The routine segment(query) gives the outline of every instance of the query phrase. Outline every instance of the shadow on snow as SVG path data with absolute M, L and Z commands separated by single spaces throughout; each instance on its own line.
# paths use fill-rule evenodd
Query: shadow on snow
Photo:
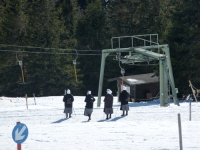
M 68 119 L 66 118 L 62 118 L 64 119 L 60 119 L 54 122 L 51 123 L 60 123 Z
M 160 104 L 160 101 L 158 100 L 152 100 L 154 101 L 144 102 L 129 102 L 129 107 L 136 107 L 145 106 L 158 105 Z M 116 104 L 112 106 L 119 107 L 120 107 L 120 102 L 119 104 L 116 105 Z
M 107 122 L 112 121 L 116 121 L 125 117 L 126 116 L 119 116 L 121 117 L 116 117 L 112 119 L 103 119 L 96 122 L 104 122 L 109 121 Z

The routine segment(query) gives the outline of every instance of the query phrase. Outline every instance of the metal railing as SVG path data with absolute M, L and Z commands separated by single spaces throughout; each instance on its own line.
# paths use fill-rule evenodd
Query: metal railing
M 158 40 L 158 34 L 146 34 L 144 35 L 140 35 L 126 36 L 112 37 L 111 40 L 111 48 L 114 49 L 114 39 L 117 39 L 118 41 L 118 47 L 116 48 L 125 48 L 125 47 L 121 47 L 121 40 L 125 38 L 130 38 L 131 40 L 131 45 L 126 45 L 126 47 L 130 47 L 144 46 L 159 45 Z M 142 42 L 144 44 L 140 45 L 133 45 L 135 44 L 135 40 L 138 40 Z

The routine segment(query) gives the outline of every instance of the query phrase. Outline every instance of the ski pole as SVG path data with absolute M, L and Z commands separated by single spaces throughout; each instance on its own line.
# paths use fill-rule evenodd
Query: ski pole
M 117 113 L 117 112 L 120 106 L 121 105 L 119 105 L 115 114 L 115 118 Z
M 76 117 L 76 114 L 74 108 L 73 109 L 73 110 Z

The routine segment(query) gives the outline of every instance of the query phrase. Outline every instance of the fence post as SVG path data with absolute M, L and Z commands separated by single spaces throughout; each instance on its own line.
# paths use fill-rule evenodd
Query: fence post
M 191 121 L 191 101 L 190 99 L 189 106 L 189 121 Z
M 25 94 L 26 102 L 27 110 L 28 108 L 28 103 L 27 99 L 27 97 L 28 99 L 27 94 Z
M 182 136 L 181 125 L 181 121 L 180 114 L 178 114 L 178 121 L 179 135 L 179 140 L 180 150 L 183 150 L 182 141 Z
M 36 105 L 35 94 L 33 93 L 35 105 Z

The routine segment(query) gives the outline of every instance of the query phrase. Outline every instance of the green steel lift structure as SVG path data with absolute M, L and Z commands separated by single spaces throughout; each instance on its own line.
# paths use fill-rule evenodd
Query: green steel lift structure
M 149 66 L 151 62 L 155 62 L 155 60 L 159 61 L 159 65 L 160 95 L 160 106 L 164 107 L 168 106 L 169 92 L 170 86 L 171 88 L 172 95 L 174 102 L 174 104 L 179 106 L 179 101 L 177 97 L 178 88 L 175 88 L 173 73 L 171 63 L 169 46 L 167 44 L 163 45 L 159 45 L 158 40 L 158 34 L 146 34 L 144 35 L 122 36 L 116 37 L 112 37 L 111 40 L 111 49 L 108 49 L 102 50 L 102 55 L 100 73 L 99 85 L 98 92 L 98 96 L 97 107 L 100 107 L 101 103 L 101 100 L 103 83 L 105 64 L 106 57 L 110 54 L 113 53 L 117 54 L 116 55 L 116 59 L 123 64 L 135 65 L 140 63 L 144 63 Z M 122 57 L 121 53 L 124 53 L 125 51 L 128 55 Z M 124 45 L 128 46 L 127 45 L 128 44 L 131 46 L 127 48 L 122 47 Z

